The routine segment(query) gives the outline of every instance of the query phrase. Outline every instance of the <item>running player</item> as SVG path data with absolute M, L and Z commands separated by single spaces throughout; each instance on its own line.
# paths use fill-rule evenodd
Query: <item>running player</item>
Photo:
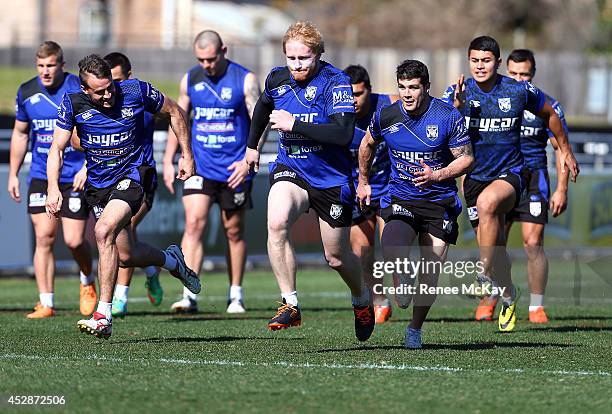
M 506 217 L 506 237 L 508 236 L 512 223 L 516 221 L 521 222 L 523 243 L 527 257 L 527 271 L 530 294 L 529 321 L 533 323 L 547 323 L 548 319 L 544 309 L 544 294 L 548 277 L 548 262 L 543 246 L 545 225 L 548 221 L 549 203 L 553 216 L 559 216 L 567 207 L 568 172 L 560 169 L 558 152 L 556 157 L 557 181 L 556 191 L 551 196 L 547 164 L 546 146 L 549 139 L 555 150 L 559 150 L 556 140 L 550 130 L 546 128 L 543 120 L 526 110 L 523 115 L 521 130 L 521 148 L 527 169 L 526 179 L 527 189 L 523 194 L 518 205 Z M 532 51 L 524 49 L 518 49 L 511 52 L 507 59 L 507 71 L 509 76 L 518 81 L 531 81 L 536 71 L 536 63 Z M 491 320 L 498 297 L 487 297 L 482 299 L 476 311 L 476 320 Z M 564 130 L 568 134 L 563 111 L 558 101 L 545 94 L 545 98 L 555 111 L 563 124 Z
M 157 186 L 157 176 L 153 154 L 154 117 L 151 113 L 144 111 L 144 134 L 143 153 L 144 159 L 143 164 L 139 169 L 144 195 L 143 203 L 136 215 L 133 216 L 128 230 L 132 232 L 132 239 L 137 241 L 136 228 L 152 207 Z M 112 316 L 117 317 L 124 317 L 127 312 L 127 302 L 130 283 L 134 272 L 134 268 L 119 268 L 112 305 Z M 131 62 L 127 56 L 118 52 L 114 52 L 103 57 L 111 68 L 112 77 L 114 82 L 122 82 L 132 77 Z M 159 282 L 160 268 L 153 266 L 149 266 L 143 269 L 146 275 L 145 286 L 149 300 L 154 306 L 158 306 L 163 298 L 163 290 Z
M 8 193 L 15 202 L 21 202 L 18 174 L 28 149 L 28 142 L 31 136 L 32 161 L 28 178 L 28 210 L 33 224 L 35 236 L 34 271 L 40 298 L 33 312 L 28 314 L 27 318 L 44 318 L 54 316 L 54 285 L 55 263 L 53 249 L 59 221 L 48 217 L 45 213 L 45 203 L 47 195 L 47 156 L 51 144 L 59 106 L 64 93 L 79 91 L 79 78 L 64 71 L 63 51 L 59 45 L 52 41 L 45 41 L 39 47 L 36 54 L 36 67 L 38 75 L 19 87 L 16 102 L 16 119 L 11 139 Z M 97 299 L 95 285 L 95 276 L 92 271 L 92 260 L 91 247 L 84 237 L 86 225 L 89 214 L 83 190 L 86 178 L 86 169 L 84 163 L 84 155 L 68 146 L 63 155 L 65 167 L 59 179 L 62 196 L 67 200 L 60 212 L 64 240 L 80 269 L 80 312 L 86 316 L 93 312 Z
M 180 84 L 179 106 L 187 112 L 192 111 L 192 143 L 197 173 L 183 184 L 183 202 L 186 222 L 181 245 L 188 265 L 198 273 L 201 269 L 204 253 L 202 235 L 205 230 L 210 209 L 213 203 L 219 203 L 221 218 L 227 240 L 227 261 L 229 284 L 227 313 L 245 313 L 242 291 L 242 286 L 247 250 L 244 234 L 246 210 L 252 208 L 251 194 L 252 178 L 243 159 L 253 110 L 260 93 L 258 81 L 255 75 L 247 69 L 226 58 L 227 48 L 217 32 L 207 30 L 199 33 L 194 40 L 194 53 L 199 63 L 185 74 Z M 169 134 L 164 160 L 164 183 L 173 194 L 174 169 L 173 160 L 177 147 L 176 137 Z M 172 305 L 172 310 L 178 312 L 197 312 L 196 296 L 185 288 L 183 298 Z
M 379 207 L 380 198 L 386 193 L 390 171 L 390 162 L 386 145 L 383 140 L 376 148 L 376 153 L 372 163 L 369 181 L 372 190 L 371 203 L 362 211 L 356 203 L 353 209 L 350 236 L 352 250 L 361 260 L 364 279 L 372 294 L 375 314 L 375 320 L 377 324 L 384 323 L 390 318 L 392 310 L 390 302 L 384 294 L 376 294 L 373 289 L 375 283 L 380 282 L 375 280 L 372 274 L 374 258 L 374 252 L 376 225 L 378 224 L 379 238 L 382 233 L 384 222 L 380 216 Z M 399 98 L 395 95 L 387 95 L 372 93 L 369 74 L 365 68 L 359 65 L 351 65 L 343 70 L 350 77 L 355 105 L 356 115 L 355 132 L 350 146 L 353 164 L 353 183 L 357 189 L 359 172 L 358 157 L 359 147 L 375 112 L 379 109 L 390 104 Z
M 504 289 L 502 295 L 502 307 L 499 314 L 498 325 L 500 331 L 508 332 L 514 329 L 516 318 L 515 308 L 519 294 L 511 279 L 511 265 L 506 249 L 505 216 L 519 202 L 524 183 L 523 175 L 524 162 L 520 147 L 520 128 L 523 112 L 527 110 L 541 118 L 557 139 L 559 147 L 559 160 L 562 170 L 568 169 L 574 181 L 580 172 L 561 122 L 558 116 L 541 91 L 528 82 L 520 82 L 496 73 L 501 63 L 499 44 L 492 37 L 482 36 L 473 39 L 468 48 L 469 65 L 472 77 L 464 82 L 463 74 L 459 78 L 457 84 L 449 87 L 444 94 L 444 100 L 458 108 L 465 118 L 474 147 L 475 163 L 474 169 L 464 178 L 463 191 L 467 203 L 469 219 L 476 232 L 484 274 L 477 275 L 477 283 L 488 290 L 494 282 Z
M 372 165 L 377 146 L 382 142 L 386 142 L 391 160 L 391 175 L 387 191 L 380 201 L 382 216 L 386 222 L 381 239 L 385 261 L 392 262 L 409 257 L 411 246 L 418 237 L 422 262 L 428 264 L 424 271 L 418 272 L 420 285 L 415 296 L 412 322 L 406 327 L 405 348 L 422 348 L 421 328 L 429 310 L 435 299 L 435 295 L 421 293 L 421 286 L 437 287 L 438 274 L 433 264 L 445 262 L 449 244 L 455 244 L 458 236 L 457 218 L 463 208 L 457 194 L 455 179 L 469 171 L 474 162 L 470 140 L 462 116 L 457 110 L 440 100 L 429 95 L 430 81 L 427 67 L 417 60 L 406 60 L 397 67 L 397 81 L 401 101 L 378 110 L 372 120 L 371 125 L 359 148 L 359 183 L 357 197 L 361 206 L 370 206 L 374 192 L 370 180 Z M 402 295 L 402 308 L 409 307 L 412 295 Z M 411 275 L 409 284 L 413 284 L 416 275 Z
M 267 77 L 264 90 L 255 108 L 246 156 L 247 164 L 256 171 L 258 167 L 260 139 L 268 123 L 280 133 L 279 148 L 276 162 L 270 164 L 270 190 L 268 198 L 268 251 L 271 264 L 280 289 L 283 303 L 268 324 L 269 329 L 276 330 L 301 325 L 301 316 L 296 287 L 296 267 L 295 256 L 289 236 L 290 230 L 298 218 L 312 208 L 318 216 L 325 257 L 330 267 L 338 272 L 351 291 L 355 320 L 355 334 L 360 341 L 368 340 L 374 328 L 374 313 L 369 291 L 363 283 L 359 259 L 350 250 L 350 229 L 354 194 L 349 146 L 354 134 L 355 112 L 352 91 L 348 76 L 328 63 L 320 60 L 324 45 L 320 32 L 310 22 L 298 21 L 290 26 L 282 39 L 287 66 L 274 68 Z
M 91 319 L 79 320 L 78 325 L 81 331 L 103 338 L 109 338 L 112 332 L 111 302 L 119 265 L 123 267 L 144 267 L 152 265 L 163 267 L 196 293 L 200 291 L 200 282 L 194 272 L 186 266 L 182 252 L 178 246 L 172 245 L 165 250 L 159 250 L 144 243 L 132 240 L 132 234 L 128 229 L 132 218 L 141 208 L 144 196 L 138 169 L 143 163 L 144 124 L 143 111 L 169 114 L 171 126 L 177 135 L 183 152 L 179 164 L 178 178 L 185 180 L 194 174 L 193 157 L 190 146 L 188 129 L 184 116 L 176 103 L 162 94 L 150 84 L 134 79 L 114 84 L 109 64 L 97 55 L 88 55 L 79 62 L 79 75 L 82 92 L 64 94 L 62 101 L 47 164 L 48 190 L 46 209 L 49 216 L 58 214 L 63 204 L 63 199 L 58 184 L 63 162 L 63 150 L 68 145 L 75 126 L 80 140 L 80 145 L 84 150 L 88 167 L 86 189 L 87 201 L 97 220 L 94 231 L 99 252 L 98 271 L 100 283 L 100 301 Z

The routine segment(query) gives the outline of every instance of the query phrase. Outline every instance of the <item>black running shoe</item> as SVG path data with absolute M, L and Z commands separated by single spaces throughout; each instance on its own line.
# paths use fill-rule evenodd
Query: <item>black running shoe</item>
M 296 306 L 291 305 L 286 303 L 284 299 L 283 299 L 282 306 L 279 307 L 275 316 L 269 321 L 268 325 L 268 329 L 273 331 L 301 325 L 301 316 L 300 309 Z
M 374 309 L 372 305 L 366 306 L 355 306 L 354 304 L 353 309 L 355 317 L 355 335 L 359 341 L 365 341 L 369 339 L 374 329 L 375 323 L 375 316 Z

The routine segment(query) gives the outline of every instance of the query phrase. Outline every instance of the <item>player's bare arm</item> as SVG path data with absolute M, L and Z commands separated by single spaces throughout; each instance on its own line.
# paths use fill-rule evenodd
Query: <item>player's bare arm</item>
M 10 160 L 8 184 L 8 194 L 15 202 L 20 202 L 21 198 L 19 188 L 19 180 L 18 175 L 28 149 L 29 133 L 29 123 L 24 121 L 15 120 L 15 124 L 12 133 L 10 147 Z
M 181 157 L 179 160 L 179 170 L 176 177 L 177 178 L 184 181 L 195 174 L 195 167 L 193 155 L 191 147 L 190 134 L 185 112 L 175 101 L 167 97 L 164 97 L 164 103 L 160 112 L 170 115 L 170 126 L 181 149 Z
M 62 194 L 59 187 L 59 180 L 63 163 L 63 156 L 65 148 L 69 145 L 72 135 L 72 131 L 57 127 L 54 129 L 53 140 L 48 154 L 47 165 L 47 178 L 48 182 L 47 195 L 45 206 L 48 217 L 58 216 L 62 205 Z
M 425 187 L 433 183 L 456 178 L 465 174 L 470 171 L 474 163 L 474 157 L 471 143 L 450 149 L 454 159 L 449 165 L 438 170 L 433 170 L 422 160 L 419 161 L 423 169 L 414 173 L 415 177 L 414 182 L 417 187 Z
M 557 141 L 554 137 L 550 139 L 551 144 L 555 150 L 555 164 L 557 175 L 557 186 L 550 199 L 549 207 L 554 217 L 555 217 L 561 214 L 566 210 L 568 198 L 567 196 L 569 177 L 569 173 L 568 169 L 563 169 L 560 163 L 560 157 L 561 153 Z
M 174 157 L 178 149 L 179 143 L 171 127 L 168 132 L 166 146 L 162 163 L 163 163 L 163 174 L 164 184 L 171 194 L 174 194 L 174 190 L 173 183 L 175 178 Z M 187 89 L 187 74 L 185 74 L 180 82 L 179 93 L 179 97 L 177 101 L 178 105 L 182 110 L 187 122 L 190 108 L 190 100 Z
M 371 201 L 371 195 L 372 191 L 369 182 L 369 178 L 372 164 L 378 143 L 373 138 L 369 129 L 368 129 L 360 144 L 358 156 L 359 168 L 359 173 L 357 195 L 358 202 L 361 208 L 370 205 Z
M 562 123 L 558 115 L 549 103 L 546 101 L 541 110 L 536 115 L 540 117 L 544 120 L 547 127 L 553 134 L 559 147 L 559 152 L 558 157 L 560 164 L 561 172 L 565 172 L 566 167 L 568 168 L 573 182 L 575 182 L 580 171 L 579 167 L 570 145 Z

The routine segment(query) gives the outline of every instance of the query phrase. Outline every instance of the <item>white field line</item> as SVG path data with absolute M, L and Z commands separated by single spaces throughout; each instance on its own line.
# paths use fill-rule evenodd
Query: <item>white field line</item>
M 403 364 L 399 365 L 385 364 L 336 364 L 296 363 L 283 361 L 271 362 L 262 362 L 219 360 L 196 360 L 163 358 L 155 359 L 131 358 L 119 358 L 91 355 L 84 357 L 46 356 L 13 354 L 0 355 L 0 360 L 37 360 L 46 361 L 51 360 L 72 362 L 77 361 L 100 361 L 116 363 L 148 363 L 155 362 L 173 365 L 231 366 L 250 367 L 272 367 L 295 368 L 327 369 L 334 370 L 379 370 L 402 371 L 437 372 L 460 373 L 492 373 L 537 374 L 576 377 L 592 376 L 599 377 L 612 377 L 612 372 L 602 371 L 579 371 L 557 370 L 535 370 L 518 368 L 514 369 L 506 369 L 502 368 L 496 369 L 475 369 L 440 366 L 415 366 Z

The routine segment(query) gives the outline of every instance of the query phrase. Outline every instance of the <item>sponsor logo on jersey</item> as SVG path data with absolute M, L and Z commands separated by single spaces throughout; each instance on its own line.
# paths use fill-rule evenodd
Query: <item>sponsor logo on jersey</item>
M 80 211 L 82 205 L 81 200 L 80 198 L 76 197 L 70 197 L 68 201 L 69 201 L 68 206 L 70 211 L 74 213 Z
M 122 117 L 125 118 L 129 118 L 133 116 L 133 108 L 122 108 L 121 111 Z
M 232 97 L 232 89 L 228 87 L 222 87 L 221 91 L 220 98 L 225 101 L 230 101 Z
M 160 97 L 160 93 L 151 85 L 149 85 L 150 89 L 149 87 L 148 95 L 152 100 L 157 101 Z
M 392 214 L 395 215 L 399 215 L 403 216 L 414 217 L 413 213 L 402 206 L 398 204 L 392 204 Z
M 480 101 L 476 100 L 470 100 L 469 102 L 469 106 L 472 107 L 480 107 L 481 105 Z
M 432 152 L 412 151 L 401 151 L 392 149 L 392 156 L 415 163 L 421 160 L 427 161 L 430 160 L 436 160 L 440 157 L 442 152 L 441 150 Z
M 204 83 L 202 82 L 200 82 L 194 85 L 195 92 L 196 91 L 200 91 L 204 90 L 205 86 L 204 88 Z
M 303 122 L 312 123 L 314 123 L 314 120 L 318 115 L 317 111 L 313 113 L 309 113 L 293 114 L 294 118 Z
M 101 205 L 94 205 L 92 208 L 95 218 L 99 219 L 104 210 L 104 207 Z
M 45 206 L 46 198 L 46 194 L 42 193 L 31 193 L 29 197 L 29 206 L 32 207 L 43 207 Z
M 531 82 L 527 81 L 526 80 L 526 85 L 528 90 L 536 95 L 538 90 L 537 89 Z
M 354 99 L 352 93 L 352 87 L 349 85 L 341 85 L 333 87 L 332 94 L 333 102 L 332 104 L 334 109 L 345 108 L 354 108 Z
M 31 104 L 35 104 L 39 102 L 40 102 L 40 97 L 38 93 L 30 98 L 30 102 Z
M 471 207 L 468 207 L 467 211 L 468 213 L 469 220 L 477 220 L 478 218 L 478 214 L 477 207 L 475 206 Z
M 288 89 L 287 85 L 282 85 L 277 88 L 276 89 L 277 95 L 280 96 L 284 95 L 287 91 Z
M 525 126 L 521 126 L 521 135 L 525 137 L 529 137 L 538 136 L 544 128 Z
M 234 193 L 234 204 L 237 206 L 239 206 L 243 205 L 246 199 L 246 196 L 245 192 L 236 192 L 238 193 Z
M 199 132 L 214 132 L 218 133 L 227 132 L 232 132 L 235 130 L 233 122 L 202 122 L 196 124 L 196 130 Z
M 507 112 L 511 110 L 511 99 L 509 98 L 498 98 L 498 105 L 501 111 L 503 112 Z
M 31 122 L 34 131 L 43 130 L 52 131 L 54 128 L 56 124 L 57 119 L 32 119 Z
M 116 187 L 116 189 L 120 191 L 124 191 L 128 189 L 130 185 L 131 181 L 131 179 L 123 179 L 125 180 L 121 180 Z
M 94 113 L 91 111 L 87 111 L 83 113 L 82 112 L 81 116 L 83 120 L 87 120 L 94 116 Z
M 427 125 L 426 128 L 426 135 L 428 139 L 432 140 L 432 141 L 437 139 L 438 137 L 438 125 Z
M 189 178 L 184 182 L 184 190 L 192 189 L 193 190 L 202 190 L 203 188 L 203 177 L 199 176 L 193 176 Z
M 562 118 L 564 115 L 560 106 L 558 105 L 553 106 L 553 110 L 554 109 L 556 113 L 559 118 Z
M 342 215 L 343 207 L 342 205 L 334 204 L 332 204 L 330 208 L 330 216 L 335 220 L 336 220 Z
M 518 117 L 510 118 L 475 118 L 466 116 L 466 125 L 471 129 L 477 129 L 481 132 L 503 132 L 511 130 L 515 127 L 518 120 Z
M 225 108 L 205 107 L 195 107 L 195 120 L 205 119 L 208 120 L 226 120 L 231 118 L 234 114 L 234 109 Z
M 530 214 L 535 217 L 541 216 L 540 215 L 542 211 L 542 207 L 540 202 L 533 202 L 533 201 L 529 203 Z
M 296 173 L 292 171 L 285 170 L 274 174 L 273 179 L 276 180 L 280 178 L 287 177 L 292 178 L 296 178 Z
M 131 139 L 133 135 L 134 129 L 130 129 L 130 130 L 119 133 L 97 135 L 87 134 L 85 135 L 87 143 L 102 146 L 112 146 L 120 144 Z
M 315 86 L 308 86 L 305 91 L 305 92 L 304 96 L 306 100 L 311 101 L 315 98 L 317 90 L 317 87 Z
M 398 125 L 396 124 L 394 124 L 387 128 L 386 131 L 387 133 L 392 134 L 398 132 L 400 129 Z
M 526 110 L 525 110 L 523 114 L 525 120 L 531 122 L 535 120 L 536 118 L 536 116 L 532 113 Z

